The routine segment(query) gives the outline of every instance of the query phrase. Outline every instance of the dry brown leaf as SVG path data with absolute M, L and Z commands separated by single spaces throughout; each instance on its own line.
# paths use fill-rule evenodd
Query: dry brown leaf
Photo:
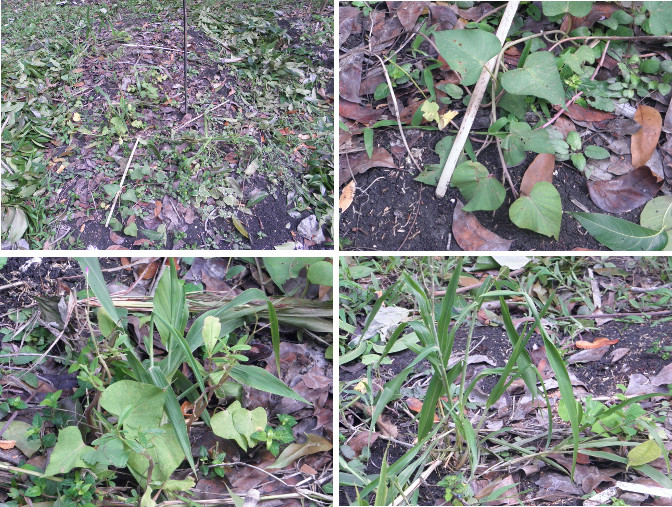
M 635 113 L 634 120 L 642 126 L 641 130 L 632 136 L 631 141 L 632 162 L 634 167 L 645 165 L 653 153 L 657 145 L 662 129 L 662 118 L 659 112 L 655 108 L 648 106 L 640 105 Z
M 411 398 L 407 398 L 406 403 L 409 409 L 414 412 L 419 413 L 421 410 L 423 405 L 422 401 L 416 398 L 410 397 Z
M 581 340 L 575 342 L 575 347 L 583 349 L 593 349 L 611 345 L 618 343 L 620 339 L 608 339 L 604 337 L 599 337 L 601 338 L 597 338 L 592 342 Z
M 465 251 L 508 251 L 514 241 L 504 239 L 483 227 L 477 219 L 474 214 L 462 211 L 464 204 L 457 199 L 453 215 L 452 231 L 456 241 L 460 247 Z
M 356 433 L 352 438 L 348 440 L 346 444 L 354 451 L 355 455 L 359 456 L 365 446 L 371 446 L 378 438 L 381 435 L 377 432 L 361 431 Z
M 563 134 L 563 139 L 565 139 L 570 131 L 576 131 L 576 127 L 572 120 L 565 115 L 561 115 L 555 122 L 552 127 Z
M 110 232 L 109 236 L 111 241 L 117 245 L 120 245 L 124 243 L 125 239 L 113 231 L 110 231 Z
M 340 184 L 342 185 L 349 181 L 354 175 L 362 173 L 374 167 L 392 168 L 397 170 L 397 166 L 389 152 L 384 148 L 373 148 L 372 158 L 369 158 L 367 153 L 363 152 L 356 154 L 347 154 L 340 158 L 339 171 Z
M 342 45 L 352 33 L 360 33 L 362 29 L 361 10 L 355 7 L 341 6 L 339 9 L 339 40 Z
M 571 119 L 575 121 L 579 121 L 596 122 L 615 118 L 615 115 L 606 112 L 591 108 L 587 108 L 574 104 L 570 104 L 568 108 L 568 114 Z
M 274 463 L 266 468 L 284 468 L 302 457 L 319 452 L 332 450 L 333 445 L 330 441 L 320 435 L 310 434 L 306 434 L 307 440 L 303 443 L 294 443 L 285 448 Z
M 590 12 L 586 16 L 579 18 L 570 15 L 565 17 L 560 29 L 567 33 L 572 30 L 582 27 L 592 27 L 594 23 L 602 19 L 608 18 L 617 10 L 619 10 L 619 6 L 612 2 L 597 2 L 593 4 Z
M 664 182 L 658 180 L 648 166 L 641 166 L 634 170 L 608 181 L 588 181 L 588 186 L 591 199 L 602 210 L 612 213 L 619 213 L 629 211 L 643 205 L 655 197 Z
M 426 7 L 426 2 L 422 1 L 403 1 L 399 7 L 396 14 L 403 27 L 407 30 L 412 30 L 418 18 Z
M 375 110 L 369 107 L 363 107 L 355 103 L 345 100 L 340 100 L 339 105 L 339 114 L 346 118 L 354 120 L 366 125 L 373 123 L 378 120 L 384 111 L 383 109 Z
M 555 155 L 547 153 L 540 153 L 534 159 L 526 171 L 523 177 L 520 188 L 520 194 L 529 195 L 536 183 L 543 181 L 550 183 L 552 183 L 553 173 L 555 166 Z
M 362 65 L 364 53 L 360 52 L 353 52 L 345 56 L 339 61 L 340 65 L 339 72 L 340 81 L 339 90 L 339 96 L 352 102 L 359 102 L 359 92 L 362 74 Z
M 356 187 L 355 180 L 351 180 L 344 188 L 339 199 L 339 207 L 341 212 L 345 212 L 349 208 L 353 201 L 355 193 Z

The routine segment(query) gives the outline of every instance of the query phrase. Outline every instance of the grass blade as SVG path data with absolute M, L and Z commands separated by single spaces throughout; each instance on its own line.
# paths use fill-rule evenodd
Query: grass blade
M 269 299 L 267 303 L 269 314 L 269 319 L 271 331 L 272 345 L 275 357 L 276 366 L 278 375 L 278 379 L 281 375 L 280 362 L 280 346 L 279 325 L 276 312 L 272 303 Z
M 293 399 L 305 403 L 310 406 L 313 405 L 286 385 L 276 377 L 267 371 L 257 366 L 236 364 L 231 369 L 229 373 L 230 377 L 239 382 L 253 388 Z
M 110 296 L 109 291 L 103 277 L 98 258 L 94 257 L 85 257 L 76 259 L 84 273 L 88 273 L 87 280 L 94 294 L 99 301 L 102 307 L 108 315 L 114 321 L 116 325 L 123 327 L 121 321 L 121 316 L 114 305 Z

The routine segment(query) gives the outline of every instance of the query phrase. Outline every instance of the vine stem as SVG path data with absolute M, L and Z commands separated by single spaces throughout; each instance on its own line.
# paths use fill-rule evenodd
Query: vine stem
M 474 88 L 471 99 L 447 160 L 442 171 L 436 190 L 436 196 L 440 198 L 444 197 L 458 159 L 463 149 L 486 90 L 499 55 L 497 55 L 486 63 Z M 502 45 L 507 36 L 518 8 L 519 0 L 513 0 L 508 3 L 501 20 L 496 35 Z

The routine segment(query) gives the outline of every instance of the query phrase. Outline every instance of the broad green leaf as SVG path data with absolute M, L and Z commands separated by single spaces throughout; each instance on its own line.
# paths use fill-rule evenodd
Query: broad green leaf
M 2 218 L 2 229 L 4 233 L 9 228 L 8 236 L 8 240 L 13 243 L 17 242 L 21 239 L 28 228 L 28 221 L 26 213 L 19 207 L 12 206 L 7 209 L 4 216 Z
M 569 51 L 561 57 L 562 61 L 571 68 L 573 72 L 580 75 L 584 70 L 582 66 L 584 62 L 591 64 L 595 63 L 596 57 L 593 49 L 585 45 L 581 45 L 578 49 Z
M 439 52 L 452 69 L 460 73 L 462 77 L 461 85 L 468 86 L 475 84 L 479 77 L 482 69 L 487 62 L 499 53 L 501 46 L 499 39 L 493 34 L 484 30 L 462 29 L 464 30 L 451 30 L 435 32 L 434 37 Z
M 123 231 L 126 235 L 134 237 L 137 237 L 137 231 L 138 233 L 137 224 L 134 222 L 125 227 Z
M 520 164 L 525 158 L 527 151 L 532 151 L 536 153 L 555 153 L 555 149 L 549 139 L 549 135 L 547 129 L 532 130 L 531 126 L 524 122 L 510 122 L 509 133 L 504 139 L 502 143 L 506 163 L 510 166 L 515 166 Z
M 45 471 L 45 475 L 50 476 L 68 472 L 74 468 L 81 467 L 89 467 L 89 465 L 80 458 L 86 452 L 94 449 L 83 442 L 81 432 L 77 426 L 69 426 L 59 431 L 58 439 L 53 451 L 48 465 Z
M 530 95 L 544 99 L 553 104 L 564 104 L 564 91 L 556 63 L 556 58 L 552 53 L 545 51 L 539 51 L 529 55 L 522 69 L 507 70 L 501 77 L 501 86 L 510 93 L 520 95 Z
M 605 159 L 610 157 L 610 153 L 604 148 L 593 145 L 590 145 L 585 147 L 584 153 L 586 157 L 599 160 Z
M 653 440 L 648 440 L 633 448 L 628 453 L 628 467 L 633 467 L 646 464 L 659 458 L 662 454 L 660 446 Z
M 488 172 L 487 168 L 478 162 L 467 161 L 457 166 L 451 180 L 451 184 L 457 187 L 468 202 L 462 209 L 469 212 L 480 210 L 494 210 L 499 208 L 504 201 L 506 195 L 506 191 L 502 184 Z
M 642 211 L 640 218 L 640 226 L 656 231 L 664 230 L 668 237 L 668 241 L 664 249 L 666 251 L 672 251 L 672 243 L 669 239 L 672 235 L 672 196 L 660 196 L 653 199 L 647 203 Z
M 276 377 L 267 371 L 257 366 L 237 364 L 231 368 L 230 375 L 233 379 L 247 386 L 263 391 L 297 400 L 312 406 L 312 404 L 286 385 Z
M 216 435 L 226 439 L 231 439 L 237 442 L 242 449 L 246 451 L 250 447 L 254 446 L 256 442 L 250 436 L 257 431 L 264 430 L 267 424 L 267 416 L 266 412 L 262 407 L 258 407 L 251 411 L 242 407 L 239 401 L 235 400 L 226 410 L 216 413 L 211 419 L 211 428 Z
M 211 316 L 207 316 L 203 323 L 202 335 L 204 344 L 208 352 L 208 355 L 212 355 L 212 352 L 220 337 L 221 327 L 221 322 L 217 317 Z
M 135 429 L 150 429 L 158 427 L 161 422 L 165 400 L 165 392 L 156 386 L 129 380 L 122 380 L 112 384 L 105 389 L 100 398 L 100 406 L 117 417 L 129 406 L 132 411 L 125 417 L 124 427 Z
M 570 212 L 569 214 L 578 220 L 585 229 L 599 242 L 613 250 L 652 251 L 658 251 L 663 250 L 668 242 L 667 234 L 663 231 L 646 228 L 625 220 L 609 215 L 596 213 Z
M 267 257 L 263 259 L 266 269 L 276 285 L 281 288 L 289 279 L 298 277 L 303 267 L 322 260 L 319 258 L 285 257 Z
M 325 286 L 333 286 L 333 277 L 334 269 L 332 263 L 325 261 L 319 261 L 309 266 L 307 276 L 309 281 L 314 284 Z
M 26 436 L 27 431 L 33 426 L 23 421 L 14 420 L 9 423 L 1 438 L 4 440 L 11 440 L 16 442 L 15 446 L 29 458 L 41 448 L 41 439 L 37 438 L 29 440 Z M 4 427 L 6 423 L 4 421 L 0 421 L 0 428 Z
M 154 462 L 154 468 L 152 474 L 152 481 L 162 482 L 168 480 L 173 473 L 185 459 L 185 455 L 176 436 L 173 426 L 167 423 L 158 428 L 165 431 L 159 435 L 150 436 L 149 441 L 150 448 L 146 451 L 150 456 Z M 139 482 L 146 482 L 146 474 L 148 469 L 149 463 L 148 459 L 144 456 L 134 452 L 131 452 L 128 463 L 130 470 Z
M 304 443 L 295 443 L 291 444 L 281 453 L 273 464 L 268 468 L 284 468 L 294 462 L 301 457 L 320 452 L 331 450 L 333 446 L 332 442 L 321 436 L 307 433 L 306 435 L 307 439 Z
M 672 26 L 672 4 L 666 1 L 644 1 L 643 5 L 649 13 L 649 17 L 644 23 L 643 28 L 653 35 L 660 36 L 669 33 Z
M 543 15 L 548 16 L 555 16 L 568 13 L 576 17 L 584 17 L 590 12 L 593 2 L 591 1 L 553 1 L 551 2 L 542 2 Z
M 95 440 L 92 444 L 97 445 L 97 449 L 88 450 L 82 454 L 82 459 L 88 463 L 94 465 L 98 463 L 105 465 L 112 465 L 119 468 L 126 467 L 130 454 L 130 449 L 126 448 L 121 439 L 116 438 L 104 438 L 102 442 Z
M 521 196 L 512 204 L 509 210 L 510 218 L 515 225 L 522 228 L 529 229 L 544 235 L 559 238 L 562 216 L 562 205 L 560 196 L 556 188 L 551 183 L 543 182 L 536 183 L 529 196 Z

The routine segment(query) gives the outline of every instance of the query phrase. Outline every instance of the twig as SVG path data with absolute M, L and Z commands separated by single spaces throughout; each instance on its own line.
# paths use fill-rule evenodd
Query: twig
M 672 41 L 672 36 L 633 36 L 629 37 L 621 36 L 578 36 L 574 37 L 569 37 L 560 40 L 550 47 L 548 51 L 552 51 L 557 46 L 570 41 L 577 40 L 603 40 L 626 41 L 651 41 L 655 40 Z
M 415 490 L 433 473 L 435 469 L 439 467 L 444 461 L 440 459 L 437 459 L 431 464 L 429 466 L 414 482 L 410 484 L 408 488 L 399 495 L 394 501 L 392 505 L 395 506 L 401 505 L 408 497 Z
M 421 186 L 418 200 L 416 212 L 412 223 L 406 236 L 401 244 L 397 249 L 397 251 L 401 250 L 409 237 L 412 231 L 417 219 L 421 202 L 421 197 L 424 186 Z
M 467 109 L 447 160 L 442 171 L 441 176 L 437 185 L 436 196 L 440 198 L 445 196 L 446 191 L 453 174 L 458 159 L 463 149 L 481 103 L 493 70 L 497 61 L 497 55 L 486 63 L 475 86 Z M 497 37 L 502 44 L 507 36 L 519 4 L 519 0 L 512 0 L 507 5 L 497 31 Z
M 16 282 L 0 286 L 0 291 L 11 288 L 17 287 L 23 285 L 27 285 L 27 282 L 23 281 L 18 281 L 20 282 Z
M 655 287 L 647 288 L 631 287 L 630 290 L 631 292 L 644 293 L 672 287 L 672 283 L 668 283 L 663 285 Z
M 243 504 L 243 507 L 256 507 L 260 499 L 260 495 L 259 491 L 254 489 L 247 490 L 248 491 Z
M 474 289 L 481 287 L 486 280 L 474 284 L 456 289 L 456 293 L 461 293 L 468 292 Z M 525 270 L 525 268 L 521 268 L 510 272 L 508 276 L 514 276 L 523 273 Z M 446 290 L 436 290 L 431 293 L 435 296 L 442 296 L 446 294 Z
M 397 101 L 390 78 L 383 60 L 379 55 L 375 54 L 371 50 L 371 53 L 380 61 L 382 68 L 390 93 L 393 104 L 398 127 L 405 147 L 410 158 L 417 169 L 421 172 L 423 171 L 415 159 L 412 154 L 404 133 L 401 120 Z
M 109 212 L 108 217 L 105 224 L 105 227 L 108 227 L 110 221 L 116 205 L 118 199 L 121 193 L 125 179 L 131 163 L 138 144 L 140 140 L 139 136 L 136 141 L 128 161 L 120 183 L 120 188 L 116 194 Z
M 185 52 L 182 50 L 175 49 L 159 46 L 148 45 L 128 44 L 121 44 L 122 46 L 135 47 L 142 48 L 155 49 L 159 49 L 167 51 L 176 52 Z
M 502 9 L 506 7 L 506 4 L 502 4 L 502 5 L 486 13 L 476 20 L 475 23 L 479 23 L 488 17 L 494 14 Z

